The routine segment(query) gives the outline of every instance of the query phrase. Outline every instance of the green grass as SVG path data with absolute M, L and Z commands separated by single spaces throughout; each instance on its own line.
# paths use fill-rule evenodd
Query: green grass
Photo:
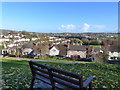
M 89 45 L 95 48 L 98 48 L 102 45 Z
M 81 62 L 88 63 L 92 63 L 87 61 L 83 61 L 71 60 L 62 59 L 52 58 L 46 58 L 48 59 L 43 59 L 45 60 L 58 61 L 71 62 Z
M 109 64 L 97 63 L 77 64 L 70 64 L 54 63 L 47 63 L 47 65 L 51 66 L 68 71 L 75 73 L 81 74 L 85 77 L 83 78 L 86 79 L 90 76 L 91 76 L 95 75 L 96 77 L 93 81 L 93 87 L 96 88 L 120 88 L 119 82 L 120 84 L 120 78 L 119 78 L 120 76 L 119 71 L 120 73 L 120 68 L 118 64 Z M 3 59 L 2 62 L 2 86 L 5 90 L 5 88 L 18 89 L 22 89 L 20 90 L 27 88 L 29 88 L 31 80 L 31 72 L 29 66 L 28 61 L 24 61 L 10 60 Z M 43 62 L 38 62 L 41 63 L 45 63 Z
M 0 52 L 4 47 L 5 46 L 0 46 Z

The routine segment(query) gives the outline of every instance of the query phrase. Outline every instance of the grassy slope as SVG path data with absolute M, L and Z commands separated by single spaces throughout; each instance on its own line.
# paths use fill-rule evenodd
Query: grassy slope
M 118 84 L 120 81 L 120 77 L 119 79 L 120 75 L 117 73 L 119 73 L 120 67 L 118 65 L 108 64 L 93 63 L 85 64 L 68 64 L 52 63 L 47 63 L 47 65 L 62 69 L 72 72 L 77 73 L 84 75 L 84 77 L 85 79 L 90 76 L 96 75 L 96 77 L 93 81 L 93 87 L 98 88 L 120 88 L 120 85 Z M 22 88 L 29 88 L 30 83 L 31 79 L 31 73 L 28 62 L 26 61 L 21 61 L 9 60 L 5 60 L 5 58 L 2 62 L 2 73 L 3 77 L 2 78 L 3 82 L 2 80 L 3 86 L 1 87 L 8 88 L 10 87 L 15 89 Z M 38 63 L 42 63 L 44 62 L 40 62 Z
M 4 47 L 5 46 L 0 46 L 0 50 L 2 50 Z
M 89 45 L 95 48 L 100 48 L 101 45 Z

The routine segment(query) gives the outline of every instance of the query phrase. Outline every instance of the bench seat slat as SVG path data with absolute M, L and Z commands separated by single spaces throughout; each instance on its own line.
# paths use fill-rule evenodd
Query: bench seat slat
M 56 82 L 55 87 L 62 90 L 74 90 L 63 85 L 57 83 Z
M 41 80 L 41 81 L 50 85 L 51 85 L 51 84 L 50 80 L 42 77 L 35 77 L 36 79 Z
M 69 88 L 78 89 L 79 87 L 79 86 L 69 82 L 64 81 L 64 80 L 53 77 L 53 80 L 58 83 Z M 56 87 L 57 87 L 57 86 L 56 85 Z

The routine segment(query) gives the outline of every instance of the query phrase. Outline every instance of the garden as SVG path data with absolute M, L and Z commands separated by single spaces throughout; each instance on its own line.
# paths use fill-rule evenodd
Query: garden
M 94 76 L 96 76 L 93 81 L 92 87 L 95 88 L 105 88 L 109 89 L 113 88 L 116 89 L 120 88 L 120 73 L 119 75 L 120 69 L 119 64 L 115 64 L 101 63 L 91 62 L 93 63 L 79 63 L 73 64 L 57 63 L 52 63 L 48 62 L 47 65 L 61 69 L 75 73 L 82 74 L 84 76 L 84 80 L 85 80 L 90 76 L 96 75 Z M 12 60 L 3 59 L 0 61 L 2 64 L 2 79 L 0 89 L 2 86 L 2 89 L 13 89 L 11 90 L 18 89 L 28 89 L 30 88 L 31 76 L 31 72 L 29 66 L 28 61 Z M 43 62 L 41 62 L 37 61 L 37 62 L 41 63 L 45 63 Z

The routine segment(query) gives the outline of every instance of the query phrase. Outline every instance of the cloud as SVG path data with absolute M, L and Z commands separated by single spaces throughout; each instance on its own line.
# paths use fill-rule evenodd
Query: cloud
M 66 25 L 62 25 L 57 29 L 64 31 L 68 31 L 66 32 L 76 30 L 76 25 L 70 24 Z
M 104 31 L 106 27 L 105 25 L 95 25 L 84 23 L 82 30 L 81 28 L 82 32 L 97 32 Z
M 81 30 L 84 32 L 89 32 L 90 28 L 90 25 L 86 23 L 84 23 L 83 28 Z
M 104 25 L 91 25 L 92 29 L 99 30 L 105 29 L 107 27 Z
M 86 32 L 99 32 L 103 31 L 104 32 L 106 28 L 106 26 L 104 25 L 94 25 L 86 23 L 84 23 L 84 24 L 80 26 L 80 25 L 69 24 L 67 25 L 60 25 L 60 27 L 58 27 L 59 30 L 63 32 L 79 32 L 77 33 Z

